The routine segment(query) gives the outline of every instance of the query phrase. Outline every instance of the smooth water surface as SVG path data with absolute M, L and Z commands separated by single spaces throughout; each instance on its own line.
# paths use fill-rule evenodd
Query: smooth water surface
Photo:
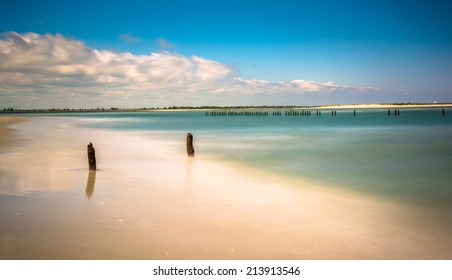
M 452 199 L 452 171 L 452 117 L 450 113 L 443 116 L 440 109 L 404 109 L 399 116 L 395 116 L 392 109 L 389 117 L 386 109 L 379 110 L 358 110 L 355 116 L 352 110 L 340 110 L 335 117 L 328 110 L 323 110 L 321 116 L 317 116 L 315 110 L 308 116 L 284 116 L 272 116 L 271 110 L 269 116 L 207 116 L 201 111 L 161 112 L 117 114 L 100 114 L 84 115 L 85 121 L 82 125 L 92 127 L 116 130 L 147 132 L 167 140 L 182 141 L 186 132 L 194 133 L 196 152 L 287 176 L 308 178 L 320 181 L 332 186 L 426 205 L 448 207 Z

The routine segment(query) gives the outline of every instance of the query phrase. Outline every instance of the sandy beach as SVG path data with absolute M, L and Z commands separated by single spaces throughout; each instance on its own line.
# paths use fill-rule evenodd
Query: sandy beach
M 0 258 L 5 259 L 448 259 L 452 258 L 452 245 L 450 241 L 450 229 L 436 226 L 422 212 L 407 205 L 389 200 L 374 198 L 324 185 L 314 181 L 284 178 L 246 167 L 223 162 L 201 154 L 187 159 L 183 132 L 180 142 L 164 141 L 145 133 L 119 133 L 114 131 L 79 127 L 77 118 L 33 117 L 24 118 L 0 118 L 1 139 L 0 188 Z M 98 171 L 89 173 L 86 158 L 86 144 L 93 141 L 98 159 Z M 5 148 L 15 142 L 14 150 Z
M 10 126 L 14 124 L 19 122 L 24 121 L 25 118 L 16 116 L 14 117 L 2 117 L 4 116 L 0 117 L 0 150 L 5 148 L 8 145 L 14 144 L 17 139 L 15 139 L 16 134 L 14 133 L 14 129 L 10 128 Z

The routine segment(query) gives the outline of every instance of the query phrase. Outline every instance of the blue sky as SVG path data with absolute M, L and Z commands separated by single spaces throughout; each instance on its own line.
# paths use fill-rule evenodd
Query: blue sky
M 2 1 L 0 12 L 0 57 L 0 106 L 39 107 L 63 107 L 116 106 L 120 107 L 190 105 L 277 105 L 283 104 L 310 105 L 338 103 L 425 102 L 452 102 L 452 5 L 445 1 L 237 1 L 154 1 Z M 57 49 L 67 52 L 64 56 Z

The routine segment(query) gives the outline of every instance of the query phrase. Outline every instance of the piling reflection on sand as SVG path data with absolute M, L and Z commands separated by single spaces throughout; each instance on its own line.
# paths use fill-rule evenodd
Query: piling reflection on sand
M 95 185 L 96 175 L 96 171 L 91 171 L 91 169 L 88 173 L 88 177 L 86 187 L 86 196 L 90 199 L 93 194 Z

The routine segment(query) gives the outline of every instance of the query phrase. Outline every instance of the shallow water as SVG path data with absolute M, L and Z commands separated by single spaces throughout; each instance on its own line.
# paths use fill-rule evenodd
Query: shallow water
M 19 143 L 1 154 L 0 176 L 0 257 L 7 259 L 311 259 L 450 259 L 452 250 L 452 232 L 449 182 L 451 118 L 432 110 L 404 110 L 400 117 L 387 117 L 387 110 L 360 111 L 355 118 L 351 111 L 339 111 L 336 117 L 329 115 L 302 117 L 205 117 L 203 112 L 158 112 L 123 114 L 99 114 L 35 116 L 17 126 Z M 94 142 L 98 159 L 98 172 L 87 172 L 86 143 Z M 185 136 L 188 131 L 195 135 L 196 158 L 188 159 L 185 153 Z
M 187 131 L 194 134 L 198 153 L 288 176 L 314 179 L 338 187 L 398 199 L 436 206 L 448 206 L 452 200 L 452 190 L 448 184 L 452 179 L 452 175 L 449 171 L 452 161 L 452 115 L 442 116 L 440 109 L 410 109 L 402 111 L 400 116 L 387 115 L 387 110 L 358 110 L 355 117 L 352 110 L 341 110 L 334 117 L 326 110 L 319 118 L 313 110 L 311 116 L 251 117 L 205 117 L 203 112 L 162 112 L 123 114 L 95 114 L 86 117 L 93 123 L 86 123 L 85 126 L 130 131 L 145 131 L 166 140 L 181 141 Z

